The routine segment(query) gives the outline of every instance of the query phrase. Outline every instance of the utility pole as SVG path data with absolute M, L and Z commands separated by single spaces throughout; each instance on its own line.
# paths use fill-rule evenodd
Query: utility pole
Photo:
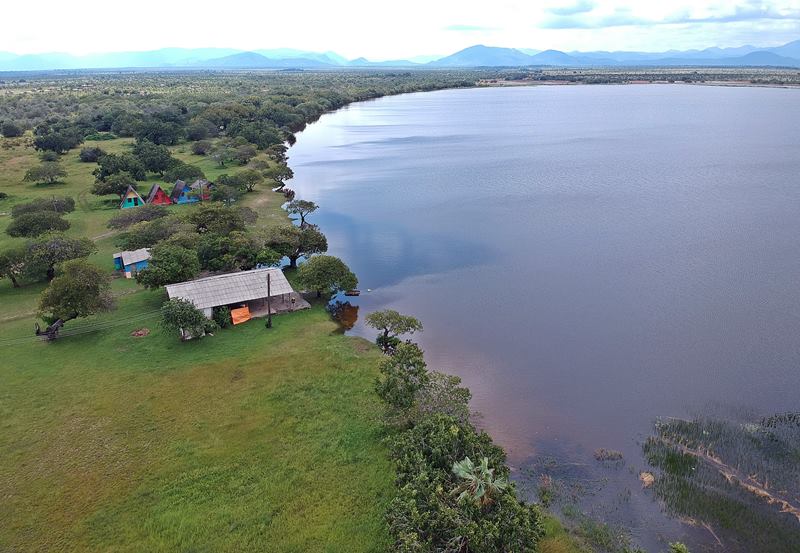
M 271 277 L 270 271 L 268 271 L 267 276 L 267 297 L 268 313 L 267 317 L 266 328 L 272 328 L 271 305 L 271 281 L 270 277 Z

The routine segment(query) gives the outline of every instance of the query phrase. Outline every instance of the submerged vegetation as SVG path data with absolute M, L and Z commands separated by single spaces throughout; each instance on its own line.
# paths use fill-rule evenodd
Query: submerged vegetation
M 659 471 L 652 489 L 674 515 L 687 518 L 711 531 L 722 544 L 745 551 L 795 552 L 800 550 L 800 463 L 800 414 L 790 413 L 773 416 L 757 421 L 736 422 L 712 418 L 699 418 L 692 420 L 665 420 L 656 425 L 656 434 L 646 441 L 643 447 L 648 462 Z

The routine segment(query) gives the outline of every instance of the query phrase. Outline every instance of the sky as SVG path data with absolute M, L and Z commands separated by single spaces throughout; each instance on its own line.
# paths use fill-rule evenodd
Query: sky
M 363 56 L 373 60 L 404 59 L 425 55 L 445 55 L 474 44 L 532 49 L 657 51 L 740 45 L 774 46 L 800 38 L 800 0 L 481 0 L 405 0 L 389 2 L 377 0 L 215 0 L 141 0 L 123 3 L 112 0 L 84 0 L 75 3 L 62 0 L 3 0 L 2 13 L 6 23 L 0 36 L 0 50 L 19 54 L 51 52 L 82 54 L 102 52 L 151 50 L 166 47 L 221 47 L 248 50 L 276 48 L 294 48 L 313 51 L 334 51 L 348 58 Z

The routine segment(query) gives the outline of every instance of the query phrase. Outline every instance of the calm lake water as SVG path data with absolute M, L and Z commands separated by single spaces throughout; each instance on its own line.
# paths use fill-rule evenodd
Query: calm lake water
M 360 278 L 360 314 L 387 307 L 418 316 L 426 328 L 417 338 L 425 348 L 430 367 L 460 375 L 473 392 L 473 408 L 483 413 L 482 425 L 506 448 L 521 480 L 552 460 L 573 468 L 591 489 L 581 505 L 632 527 L 635 540 L 654 551 L 666 539 L 708 544 L 707 534 L 663 517 L 660 507 L 637 481 L 638 470 L 645 468 L 640 445 L 657 417 L 684 417 L 711 409 L 760 415 L 797 409 L 800 377 L 800 90 L 653 85 L 649 86 L 579 86 L 458 90 L 397 96 L 359 104 L 324 117 L 301 134 L 289 157 L 297 177 L 288 186 L 322 206 L 311 218 L 328 235 L 331 254 L 343 257 Z M 601 447 L 623 451 L 627 463 L 623 470 L 598 469 L 591 453 Z M 372 338 L 374 331 L 357 326 L 352 332 Z

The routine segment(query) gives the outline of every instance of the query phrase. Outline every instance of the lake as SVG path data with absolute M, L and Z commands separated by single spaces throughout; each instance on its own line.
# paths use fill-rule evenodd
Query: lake
M 288 186 L 322 207 L 309 218 L 328 236 L 331 254 L 342 257 L 359 277 L 362 296 L 356 300 L 362 314 L 389 307 L 422 319 L 426 331 L 415 337 L 425 349 L 429 367 L 460 375 L 473 394 L 472 407 L 482 414 L 481 423 L 507 451 L 520 480 L 535 489 L 537 470 L 550 462 L 569 468 L 584 488 L 594 486 L 579 503 L 630 527 L 637 542 L 651 549 L 679 537 L 700 547 L 710 542 L 708 533 L 663 516 L 659 505 L 636 479 L 645 466 L 640 447 L 658 417 L 686 417 L 711 410 L 759 416 L 797 409 L 800 379 L 800 90 L 711 87 L 684 85 L 633 85 L 629 86 L 554 86 L 457 90 L 396 96 L 358 104 L 325 116 L 302 133 L 288 154 L 296 175 Z M 597 467 L 591 453 L 599 447 L 622 451 L 627 462 L 624 470 Z M 374 332 L 357 324 L 352 333 L 374 338 Z

